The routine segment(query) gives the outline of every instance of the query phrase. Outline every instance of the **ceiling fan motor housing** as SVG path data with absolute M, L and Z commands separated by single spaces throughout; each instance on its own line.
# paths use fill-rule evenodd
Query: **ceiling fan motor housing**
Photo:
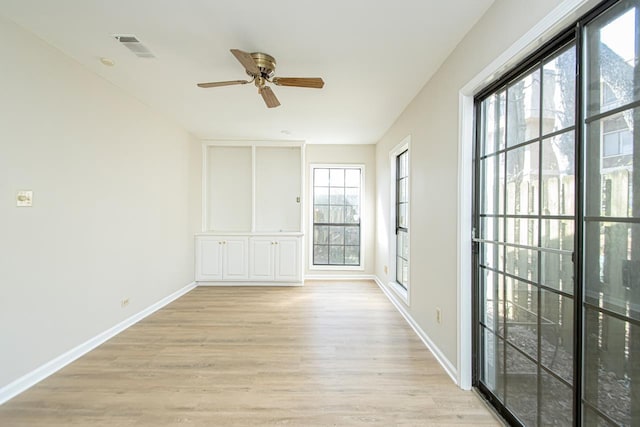
M 271 56 L 267 54 L 259 52 L 255 52 L 250 54 L 260 71 L 261 75 L 259 76 L 255 76 L 248 71 L 247 72 L 250 76 L 255 77 L 261 77 L 265 79 L 271 79 L 275 73 L 276 63 L 275 59 Z

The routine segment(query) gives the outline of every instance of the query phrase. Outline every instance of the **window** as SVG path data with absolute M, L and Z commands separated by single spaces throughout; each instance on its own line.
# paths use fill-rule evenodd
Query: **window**
M 390 211 L 392 215 L 389 224 L 389 246 L 390 250 L 389 257 L 389 288 L 395 292 L 405 303 L 409 304 L 410 262 L 410 146 L 411 137 L 407 136 L 389 153 L 390 169 Z
M 623 155 L 629 155 L 633 154 L 633 135 L 631 131 L 627 129 L 621 130 L 603 134 L 603 157 L 607 157 Z
M 396 222 L 396 280 L 403 288 L 407 289 L 408 283 L 409 255 L 409 230 L 408 217 L 409 207 L 408 184 L 409 179 L 408 160 L 408 148 L 396 156 Z
M 313 205 L 313 241 L 312 262 L 313 266 L 361 266 L 361 198 L 363 170 L 363 166 L 345 166 L 337 167 L 320 165 L 312 167 Z

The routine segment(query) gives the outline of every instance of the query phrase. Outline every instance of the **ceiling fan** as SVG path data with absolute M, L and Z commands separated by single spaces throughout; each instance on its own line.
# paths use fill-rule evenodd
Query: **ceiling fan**
M 242 51 L 238 49 L 231 49 L 230 51 L 243 66 L 247 74 L 252 78 L 249 80 L 238 80 L 204 83 L 200 83 L 196 86 L 203 88 L 208 88 L 233 85 L 241 85 L 253 82 L 258 89 L 258 92 L 262 97 L 268 108 L 279 107 L 280 103 L 271 88 L 265 84 L 270 83 L 280 86 L 315 88 L 319 89 L 324 86 L 324 81 L 320 78 L 280 77 L 274 77 L 276 65 L 275 59 L 271 56 L 267 54 L 259 52 L 250 53 Z

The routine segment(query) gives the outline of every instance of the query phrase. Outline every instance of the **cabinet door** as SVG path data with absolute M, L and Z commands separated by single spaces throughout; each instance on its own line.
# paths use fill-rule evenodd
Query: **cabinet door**
M 275 276 L 275 281 L 301 281 L 300 272 L 301 272 L 300 263 L 300 239 L 293 237 L 291 238 L 277 238 L 275 266 L 276 267 Z
M 272 238 L 252 238 L 250 241 L 250 280 L 268 280 L 270 281 L 274 279 L 274 254 L 275 240 Z
M 221 239 L 215 238 L 202 237 L 196 239 L 196 281 L 218 280 L 222 280 L 222 259 L 223 247 Z
M 226 238 L 223 245 L 224 251 L 223 279 L 245 280 L 248 279 L 248 238 Z

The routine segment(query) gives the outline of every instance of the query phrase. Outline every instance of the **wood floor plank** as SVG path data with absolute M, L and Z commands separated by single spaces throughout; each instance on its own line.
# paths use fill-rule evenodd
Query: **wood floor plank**
M 300 287 L 198 288 L 128 329 L 50 377 L 0 407 L 0 426 L 153 426 L 176 425 L 229 426 L 269 425 L 318 426 L 366 425 L 379 426 L 497 426 L 501 424 L 475 394 L 458 389 L 416 335 L 373 282 L 316 282 Z

